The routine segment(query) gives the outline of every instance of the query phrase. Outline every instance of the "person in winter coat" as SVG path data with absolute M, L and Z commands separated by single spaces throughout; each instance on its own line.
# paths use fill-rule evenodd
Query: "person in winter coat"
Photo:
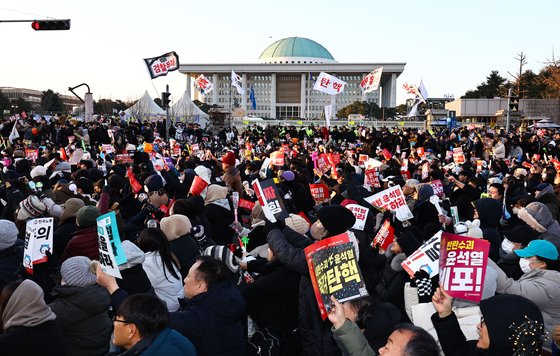
M 520 257 L 519 264 L 524 274 L 517 281 L 510 278 L 493 263 L 489 261 L 490 265 L 495 267 L 498 271 L 497 286 L 497 292 L 503 294 L 513 294 L 520 295 L 533 301 L 541 310 L 547 332 L 552 333 L 553 326 L 560 324 L 560 306 L 557 301 L 557 296 L 560 296 L 560 274 L 557 270 L 559 253 L 556 248 L 551 242 L 543 240 L 532 240 L 526 248 L 518 250 L 513 250 L 515 254 Z
M 496 139 L 493 146 L 492 151 L 493 158 L 498 160 L 503 159 L 505 159 L 506 154 L 506 150 L 504 145 L 500 139 Z
M 9 283 L 17 280 L 20 273 L 20 267 L 22 266 L 24 247 L 24 241 L 17 238 L 19 233 L 17 227 L 12 221 L 4 220 L 0 220 L 0 290 Z
M 224 173 L 222 179 L 226 184 L 227 187 L 231 190 L 242 194 L 243 190 L 240 174 L 239 170 L 235 166 L 236 160 L 235 153 L 229 150 L 222 158 L 222 166 Z
M 169 328 L 169 321 L 168 312 L 163 302 L 154 296 L 142 294 L 128 296 L 118 308 L 114 321 L 114 335 L 113 342 L 115 345 L 123 347 L 126 351 L 119 355 L 135 355 L 154 356 L 158 355 L 181 356 L 196 356 L 197 354 L 195 347 L 188 339 L 176 331 Z
M 560 200 L 555 193 L 552 185 L 548 183 L 540 183 L 535 189 L 535 196 L 538 200 L 540 202 L 546 205 L 549 209 L 551 213 L 554 220 L 559 220 L 560 216 Z
M 209 185 L 205 200 L 204 215 L 211 224 L 212 233 L 210 236 L 217 244 L 224 245 L 231 243 L 234 236 L 234 231 L 230 226 L 234 221 L 234 214 L 227 198 L 227 188 L 217 185 Z
M 192 196 L 185 199 L 179 199 L 175 201 L 170 209 L 170 215 L 180 214 L 188 217 L 193 227 L 197 226 L 201 226 L 203 234 L 210 238 L 212 234 L 212 229 L 210 224 L 204 214 L 204 199 L 200 196 Z
M 138 245 L 142 251 L 146 254 L 142 266 L 157 296 L 166 303 L 169 311 L 175 311 L 179 309 L 179 299 L 184 298 L 183 287 L 179 271 L 171 255 L 169 248 L 169 244 L 165 235 L 160 229 L 154 228 L 147 228 L 143 230 L 138 239 Z
M 430 201 L 430 197 L 434 195 L 433 189 L 430 184 L 418 184 L 415 186 L 416 192 L 415 196 L 416 200 L 412 213 L 413 213 L 412 224 L 418 228 L 423 232 L 434 230 L 434 226 L 440 226 L 439 221 L 438 212 L 435 206 Z
M 69 198 L 64 204 L 64 208 L 60 218 L 58 227 L 54 230 L 53 237 L 53 246 L 54 256 L 61 257 L 65 249 L 72 236 L 78 229 L 76 222 L 76 215 L 79 209 L 85 206 L 83 200 L 76 198 Z
M 104 289 L 96 284 L 96 264 L 86 257 L 82 256 L 75 256 L 65 261 L 61 267 L 61 285 L 54 288 L 53 293 L 56 299 L 49 306 L 57 317 L 57 321 L 62 330 L 69 355 L 102 355 L 108 352 L 111 333 L 111 322 L 108 316 L 108 312 L 110 305 L 110 294 Z
M 36 355 L 56 356 L 67 355 L 65 341 L 60 327 L 56 320 L 56 316 L 45 303 L 42 289 L 34 282 L 29 279 L 22 282 L 13 282 L 4 287 L 0 296 L 0 309 L 2 332 L 0 336 L 0 349 L 2 354 L 15 356 Z
M 85 256 L 93 260 L 99 260 L 97 225 L 96 219 L 101 215 L 98 209 L 92 206 L 85 206 L 80 208 L 76 214 L 76 223 L 79 229 L 68 243 L 59 259 L 60 264 L 69 258 L 76 256 Z
M 518 209 L 517 216 L 533 229 L 541 234 L 540 238 L 551 242 L 560 250 L 560 225 L 557 221 L 553 219 L 549 209 L 542 202 L 532 202 L 524 208 Z
M 502 203 L 492 198 L 482 198 L 471 203 L 475 207 L 474 218 L 480 220 L 480 228 L 482 231 L 484 239 L 490 242 L 490 250 L 489 255 L 491 259 L 496 262 L 499 260 L 499 251 L 503 237 L 498 229 L 499 224 L 502 214 Z
M 315 297 L 303 248 L 313 244 L 314 240 L 319 240 L 344 233 L 354 225 L 355 218 L 351 211 L 339 205 L 332 205 L 321 208 L 317 214 L 318 220 L 310 227 L 310 233 L 312 240 L 288 228 L 281 229 L 272 227 L 267 237 L 269 247 L 278 258 L 279 262 L 301 275 L 299 290 L 299 318 L 300 334 L 303 344 L 303 355 L 336 355 L 341 354 L 333 338 L 330 323 L 322 321 Z
M 127 258 L 127 261 L 123 264 L 119 265 L 119 268 L 122 278 L 117 280 L 118 286 L 123 289 L 126 290 L 129 295 L 141 293 L 150 293 L 155 294 L 148 277 L 142 266 L 145 259 L 145 253 L 136 245 L 128 240 L 122 241 L 122 247 Z
M 196 258 L 200 255 L 199 246 L 190 233 L 192 228 L 190 220 L 185 215 L 172 215 L 161 220 L 160 227 L 166 236 L 169 243 L 169 247 L 172 254 L 176 259 L 182 277 L 185 278 L 190 268 L 195 262 Z
M 435 327 L 443 353 L 447 356 L 460 356 L 491 355 L 500 356 L 523 355 L 539 355 L 542 347 L 544 334 L 544 327 L 542 315 L 538 307 L 531 301 L 521 296 L 508 294 L 495 296 L 480 302 L 480 308 L 482 315 L 481 321 L 478 326 L 479 338 L 475 341 L 467 341 L 461 330 L 455 314 L 452 310 L 452 298 L 439 287 L 431 300 L 437 312 L 432 315 L 432 321 Z
M 513 251 L 525 248 L 531 241 L 538 239 L 540 234 L 524 223 L 520 223 L 520 224 L 508 230 L 504 230 L 504 237 L 499 252 L 500 258 L 497 264 L 504 273 L 510 278 L 517 280 L 524 274 L 519 265 L 519 257 Z

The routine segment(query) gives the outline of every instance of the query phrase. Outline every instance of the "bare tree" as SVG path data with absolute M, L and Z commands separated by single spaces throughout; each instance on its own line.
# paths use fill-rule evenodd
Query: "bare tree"
M 516 83 L 517 83 L 517 94 L 519 97 L 523 97 L 524 91 L 525 90 L 522 91 L 523 72 L 523 68 L 527 63 L 526 58 L 527 60 L 526 54 L 525 56 L 523 52 L 520 52 L 514 59 L 518 61 L 519 63 L 519 70 L 516 76 L 508 71 L 508 74 L 514 78 Z

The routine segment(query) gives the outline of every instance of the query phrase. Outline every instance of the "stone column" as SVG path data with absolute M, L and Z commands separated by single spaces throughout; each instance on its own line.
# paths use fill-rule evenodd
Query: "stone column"
M 270 109 L 270 118 L 275 119 L 276 119 L 276 73 L 271 73 L 271 88 Z

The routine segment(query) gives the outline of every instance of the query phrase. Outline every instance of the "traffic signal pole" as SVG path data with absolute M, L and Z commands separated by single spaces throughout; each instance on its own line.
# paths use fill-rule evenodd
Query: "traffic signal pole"
M 510 105 L 512 93 L 512 88 L 509 88 L 508 91 L 508 104 L 506 120 L 506 132 L 509 133 L 510 131 Z

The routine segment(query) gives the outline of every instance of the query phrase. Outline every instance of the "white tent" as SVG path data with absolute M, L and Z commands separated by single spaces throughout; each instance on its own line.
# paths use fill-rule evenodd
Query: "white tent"
M 175 120 L 183 121 L 189 123 L 195 123 L 200 125 L 204 129 L 209 123 L 209 115 L 205 113 L 197 106 L 193 102 L 190 98 L 189 92 L 185 91 L 180 99 L 171 107 L 170 112 L 171 117 L 175 117 Z
M 152 98 L 147 91 L 146 91 L 138 101 L 134 105 L 129 108 L 125 110 L 125 117 L 132 117 L 138 120 L 141 120 L 146 118 L 150 118 L 152 119 L 158 117 L 165 116 L 165 111 L 158 106 Z

